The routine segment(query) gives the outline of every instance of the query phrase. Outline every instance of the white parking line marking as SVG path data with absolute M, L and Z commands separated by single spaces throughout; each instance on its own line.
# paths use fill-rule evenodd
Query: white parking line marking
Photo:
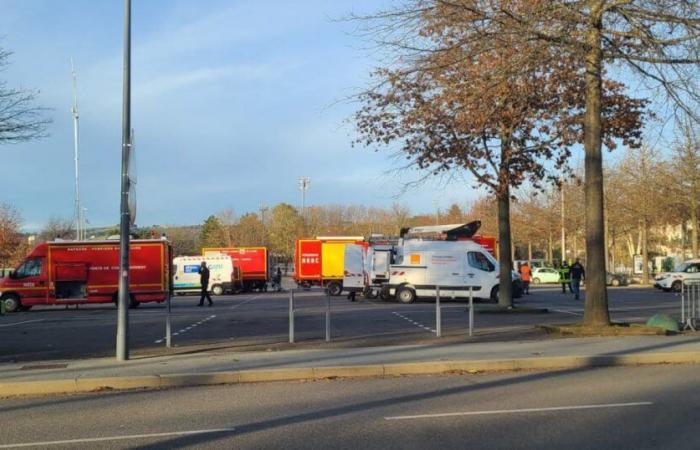
M 35 320 L 30 320 L 12 323 L 0 325 L 0 328 L 5 327 L 9 327 L 23 324 L 30 323 L 40 322 L 44 320 L 45 319 L 33 319 Z
M 260 295 L 256 295 L 242 302 L 237 304 L 230 308 L 232 310 L 244 305 L 262 296 L 264 294 L 258 294 Z
M 517 409 L 505 410 L 470 411 L 466 412 L 443 413 L 405 416 L 393 416 L 385 417 L 385 420 L 406 420 L 451 417 L 485 415 L 508 414 L 522 413 L 543 412 L 584 410 L 593 409 L 616 408 L 639 406 L 648 406 L 653 405 L 653 402 L 646 402 L 617 403 L 605 404 L 579 405 L 569 406 Z
M 562 313 L 579 316 L 583 315 L 583 313 L 565 310 L 555 309 L 550 309 L 553 311 L 557 312 Z
M 173 333 L 172 336 L 177 336 L 181 334 L 184 334 L 191 329 L 199 324 L 201 324 L 210 320 L 217 317 L 215 314 L 209 316 L 197 323 L 179 330 L 178 331 Z M 165 341 L 165 337 L 159 339 L 154 341 L 155 344 L 159 344 Z
M 9 448 L 34 447 L 57 445 L 77 444 L 97 442 L 115 441 L 122 440 L 131 440 L 155 438 L 162 437 L 195 435 L 232 432 L 235 431 L 235 428 L 221 428 L 219 429 L 210 429 L 157 433 L 116 436 L 64 440 L 10 444 L 4 444 L 0 445 L 0 449 Z
M 411 319 L 397 312 L 393 312 L 391 313 L 401 318 L 418 327 L 431 332 L 436 333 L 436 330 L 430 328 L 424 325 L 414 321 Z

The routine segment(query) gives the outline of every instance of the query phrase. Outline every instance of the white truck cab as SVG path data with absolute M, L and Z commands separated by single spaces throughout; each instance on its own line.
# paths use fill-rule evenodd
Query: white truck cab
M 498 263 L 493 256 L 480 245 L 472 241 L 427 241 L 417 240 L 404 243 L 402 261 L 391 265 L 390 279 L 384 287 L 386 293 L 403 303 L 412 303 L 418 297 L 434 297 L 439 286 L 441 296 L 452 298 L 469 298 L 471 288 L 475 298 L 493 299 L 497 297 L 499 281 Z

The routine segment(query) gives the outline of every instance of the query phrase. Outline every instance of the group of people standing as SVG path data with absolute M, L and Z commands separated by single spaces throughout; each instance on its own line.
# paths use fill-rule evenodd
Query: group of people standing
M 582 281 L 585 280 L 585 270 L 579 259 L 576 259 L 574 263 L 571 265 L 565 260 L 559 269 L 559 280 L 562 286 L 562 293 L 565 293 L 568 285 L 569 292 L 574 294 L 576 300 L 580 300 L 580 286 Z
M 577 259 L 571 266 L 568 261 L 564 261 L 559 269 L 559 282 L 562 286 L 562 292 L 565 293 L 568 286 L 569 292 L 574 293 L 576 301 L 580 299 L 580 289 L 581 283 L 585 278 L 585 270 L 579 259 Z M 518 269 L 523 285 L 523 290 L 524 294 L 529 295 L 529 286 L 532 279 L 532 273 L 529 264 L 526 262 L 519 265 Z

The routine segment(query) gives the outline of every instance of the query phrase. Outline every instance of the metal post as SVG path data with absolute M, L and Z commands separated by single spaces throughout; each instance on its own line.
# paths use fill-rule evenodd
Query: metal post
M 471 285 L 469 288 L 469 336 L 471 337 L 473 334 L 473 323 L 474 319 L 473 306 L 473 288 Z
M 166 347 L 170 349 L 172 345 L 171 336 L 172 336 L 171 329 L 171 294 L 169 291 L 166 301 Z
M 686 321 L 685 307 L 687 291 L 686 288 L 685 283 L 682 282 L 681 289 L 681 308 L 682 320 L 681 320 L 685 327 Z
M 294 326 L 294 289 L 291 289 L 289 299 L 289 343 L 294 343 L 294 337 L 295 333 Z
M 327 289 L 326 294 L 327 303 L 325 318 L 325 332 L 326 330 L 325 338 L 326 342 L 331 342 L 331 321 L 330 317 L 331 309 L 331 297 L 329 292 Z
M 118 318 L 116 350 L 116 357 L 118 361 L 124 361 L 129 359 L 128 313 L 129 302 L 129 238 L 130 218 L 128 205 L 129 185 L 128 167 L 129 149 L 131 139 L 130 132 L 131 128 L 130 111 L 130 64 L 131 42 L 131 0 L 125 0 L 123 83 L 122 152 L 121 177 L 120 231 L 120 271 L 118 297 Z
M 80 240 L 84 239 L 84 234 L 82 220 L 82 214 L 80 202 L 79 173 L 79 118 L 77 92 L 77 78 L 73 63 L 73 59 L 71 57 L 71 70 L 73 82 L 73 86 L 74 102 L 71 111 L 73 119 L 74 143 L 74 158 L 75 180 L 75 197 L 74 201 L 76 226 L 76 240 Z
M 436 318 L 436 335 L 438 338 L 441 337 L 441 315 L 440 294 L 440 290 L 439 286 L 436 286 L 436 312 L 435 310 Z

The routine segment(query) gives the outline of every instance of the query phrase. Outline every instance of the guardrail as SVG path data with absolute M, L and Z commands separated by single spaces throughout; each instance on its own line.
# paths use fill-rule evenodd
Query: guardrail
M 681 311 L 682 317 L 681 321 L 684 330 L 690 329 L 691 330 L 696 331 L 697 322 L 700 314 L 700 281 L 690 281 L 684 280 L 682 285 L 681 294 Z

